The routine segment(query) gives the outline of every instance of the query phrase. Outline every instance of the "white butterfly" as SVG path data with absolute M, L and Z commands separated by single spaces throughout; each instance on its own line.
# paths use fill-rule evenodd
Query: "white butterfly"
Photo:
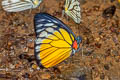
M 42 1 L 43 0 L 3 0 L 2 2 L 2 6 L 5 11 L 10 12 L 16 12 L 23 11 L 29 9 L 38 7 Z
M 66 0 L 65 5 L 65 13 L 73 19 L 76 23 L 80 23 L 81 19 L 81 15 L 80 11 L 81 9 L 80 8 L 80 4 L 79 0 Z

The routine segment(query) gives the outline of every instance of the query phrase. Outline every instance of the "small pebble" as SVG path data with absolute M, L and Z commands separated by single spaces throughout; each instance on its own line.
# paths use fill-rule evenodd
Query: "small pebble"
M 15 68 L 15 65 L 11 64 L 9 64 L 10 68 L 13 69 Z
M 100 73 L 100 79 L 104 80 L 105 76 L 103 72 L 101 75 Z
M 95 43 L 95 45 L 97 48 L 101 48 L 101 44 L 99 43 Z
M 99 36 L 98 38 L 95 38 L 95 41 L 100 41 L 100 40 Z
M 49 80 L 51 78 L 50 74 L 46 73 L 47 74 L 42 74 L 41 76 L 42 80 L 47 79 Z
M 36 64 L 32 63 L 31 66 L 33 69 L 37 69 L 38 66 Z
M 101 62 L 97 59 L 93 59 L 92 64 L 99 64 Z
M 120 43 L 120 33 L 118 36 L 118 40 Z
M 33 49 L 34 49 L 34 42 L 29 43 L 27 44 L 28 48 Z
M 8 46 L 11 46 L 12 44 L 13 43 L 9 41 L 8 44 Z
M 104 67 L 106 70 L 109 70 L 109 65 L 107 64 L 105 64 Z
M 20 54 L 19 57 L 21 59 L 28 59 L 29 56 L 26 54 Z
M 28 73 L 24 73 L 26 74 L 22 75 L 24 78 L 30 78 L 30 74 Z
M 85 75 L 81 75 L 79 78 L 79 80 L 86 80 L 86 75 L 84 74 Z
M 76 78 L 70 78 L 70 80 L 80 80 L 82 79 Z

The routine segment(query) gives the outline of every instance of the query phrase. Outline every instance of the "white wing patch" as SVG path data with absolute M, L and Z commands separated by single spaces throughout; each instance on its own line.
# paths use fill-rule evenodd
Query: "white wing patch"
M 39 37 L 47 37 L 48 35 L 46 31 L 44 31 L 40 33 Z
M 80 6 L 79 0 L 66 0 L 65 7 L 65 13 L 73 19 L 76 23 L 80 23 L 81 19 L 81 16 L 80 9 L 81 11 Z
M 38 28 L 43 26 L 43 24 L 40 24 L 36 26 Z
M 53 26 L 55 24 L 51 23 L 48 23 L 43 26 Z
M 38 44 L 42 43 L 43 39 L 39 38 L 35 40 L 36 44 Z
M 36 47 L 35 48 L 36 52 L 39 52 L 40 50 L 40 44 L 43 43 L 41 44 L 46 43 L 44 44 L 48 43 L 49 43 L 50 40 L 50 43 L 52 41 L 51 38 L 52 40 L 51 36 L 48 40 L 49 40 L 48 42 L 43 42 L 44 39 L 48 38 L 48 36 L 54 35 L 52 34 L 47 33 L 50 32 L 53 33 L 55 32 L 53 28 L 49 27 L 44 30 L 42 29 L 38 29 L 41 30 L 41 31 L 38 37 L 35 41 Z M 37 31 L 38 31 L 38 30 L 37 29 Z M 46 30 L 46 31 L 45 32 L 45 30 Z M 47 31 L 48 31 L 48 32 L 47 32 Z
M 56 28 L 58 27 L 54 25 L 54 26 L 51 27 Z
M 44 30 L 46 28 L 41 28 L 43 29 L 39 29 L 35 32 L 38 33 Z
M 47 31 L 50 32 L 54 32 L 54 29 L 49 27 L 50 28 L 46 28 Z

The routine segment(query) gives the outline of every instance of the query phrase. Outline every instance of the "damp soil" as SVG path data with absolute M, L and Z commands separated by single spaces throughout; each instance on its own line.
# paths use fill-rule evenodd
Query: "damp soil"
M 9 13 L 4 11 L 0 4 L 0 80 L 54 80 L 120 80 L 120 5 L 117 1 L 111 2 L 109 2 L 113 0 L 80 0 L 80 1 L 82 20 L 80 24 L 76 24 L 71 18 L 64 16 L 62 16 L 62 12 L 64 5 L 64 1 L 66 0 L 43 0 L 43 1 L 38 8 L 33 9 L 15 13 Z M 57 65 L 56 67 L 47 69 L 40 69 L 37 65 L 36 67 L 36 63 L 34 59 L 34 44 L 35 36 L 34 27 L 34 23 L 33 18 L 34 20 L 34 14 L 42 12 L 48 13 L 56 17 L 62 21 L 69 27 L 70 27 L 75 34 L 77 36 L 81 36 L 83 40 L 82 41 L 82 45 L 81 50 L 74 55 L 63 62 Z M 116 10 L 113 16 L 109 18 L 106 18 L 102 15 L 104 10 L 112 5 L 116 5 Z

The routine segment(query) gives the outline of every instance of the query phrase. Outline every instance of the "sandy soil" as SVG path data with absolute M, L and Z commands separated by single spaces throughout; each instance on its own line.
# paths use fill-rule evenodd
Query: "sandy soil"
M 86 2 L 83 1 L 85 0 L 80 0 L 81 6 L 82 21 L 79 25 L 75 23 L 72 19 L 66 20 L 66 16 L 62 17 L 62 8 L 64 5 L 64 1 L 66 0 L 43 0 L 43 1 L 38 8 L 30 10 L 15 13 L 11 13 L 5 12 L 0 6 L 0 80 L 26 80 L 24 79 L 33 80 L 120 80 L 120 4 L 118 4 L 117 0 L 112 3 L 108 0 L 86 0 Z M 35 35 L 33 21 L 34 15 L 40 12 L 45 12 L 57 17 L 70 27 L 77 36 L 80 35 L 83 39 L 81 51 L 80 51 L 65 61 L 57 65 L 57 68 L 41 69 L 40 69 L 34 65 L 37 63 L 33 60 L 29 59 L 29 57 L 33 57 L 34 53 L 34 45 Z M 112 5 L 114 4 L 116 7 L 116 11 L 113 17 L 111 18 L 106 19 L 102 17 L 103 10 Z M 26 56 L 25 56 L 21 54 L 26 54 Z

